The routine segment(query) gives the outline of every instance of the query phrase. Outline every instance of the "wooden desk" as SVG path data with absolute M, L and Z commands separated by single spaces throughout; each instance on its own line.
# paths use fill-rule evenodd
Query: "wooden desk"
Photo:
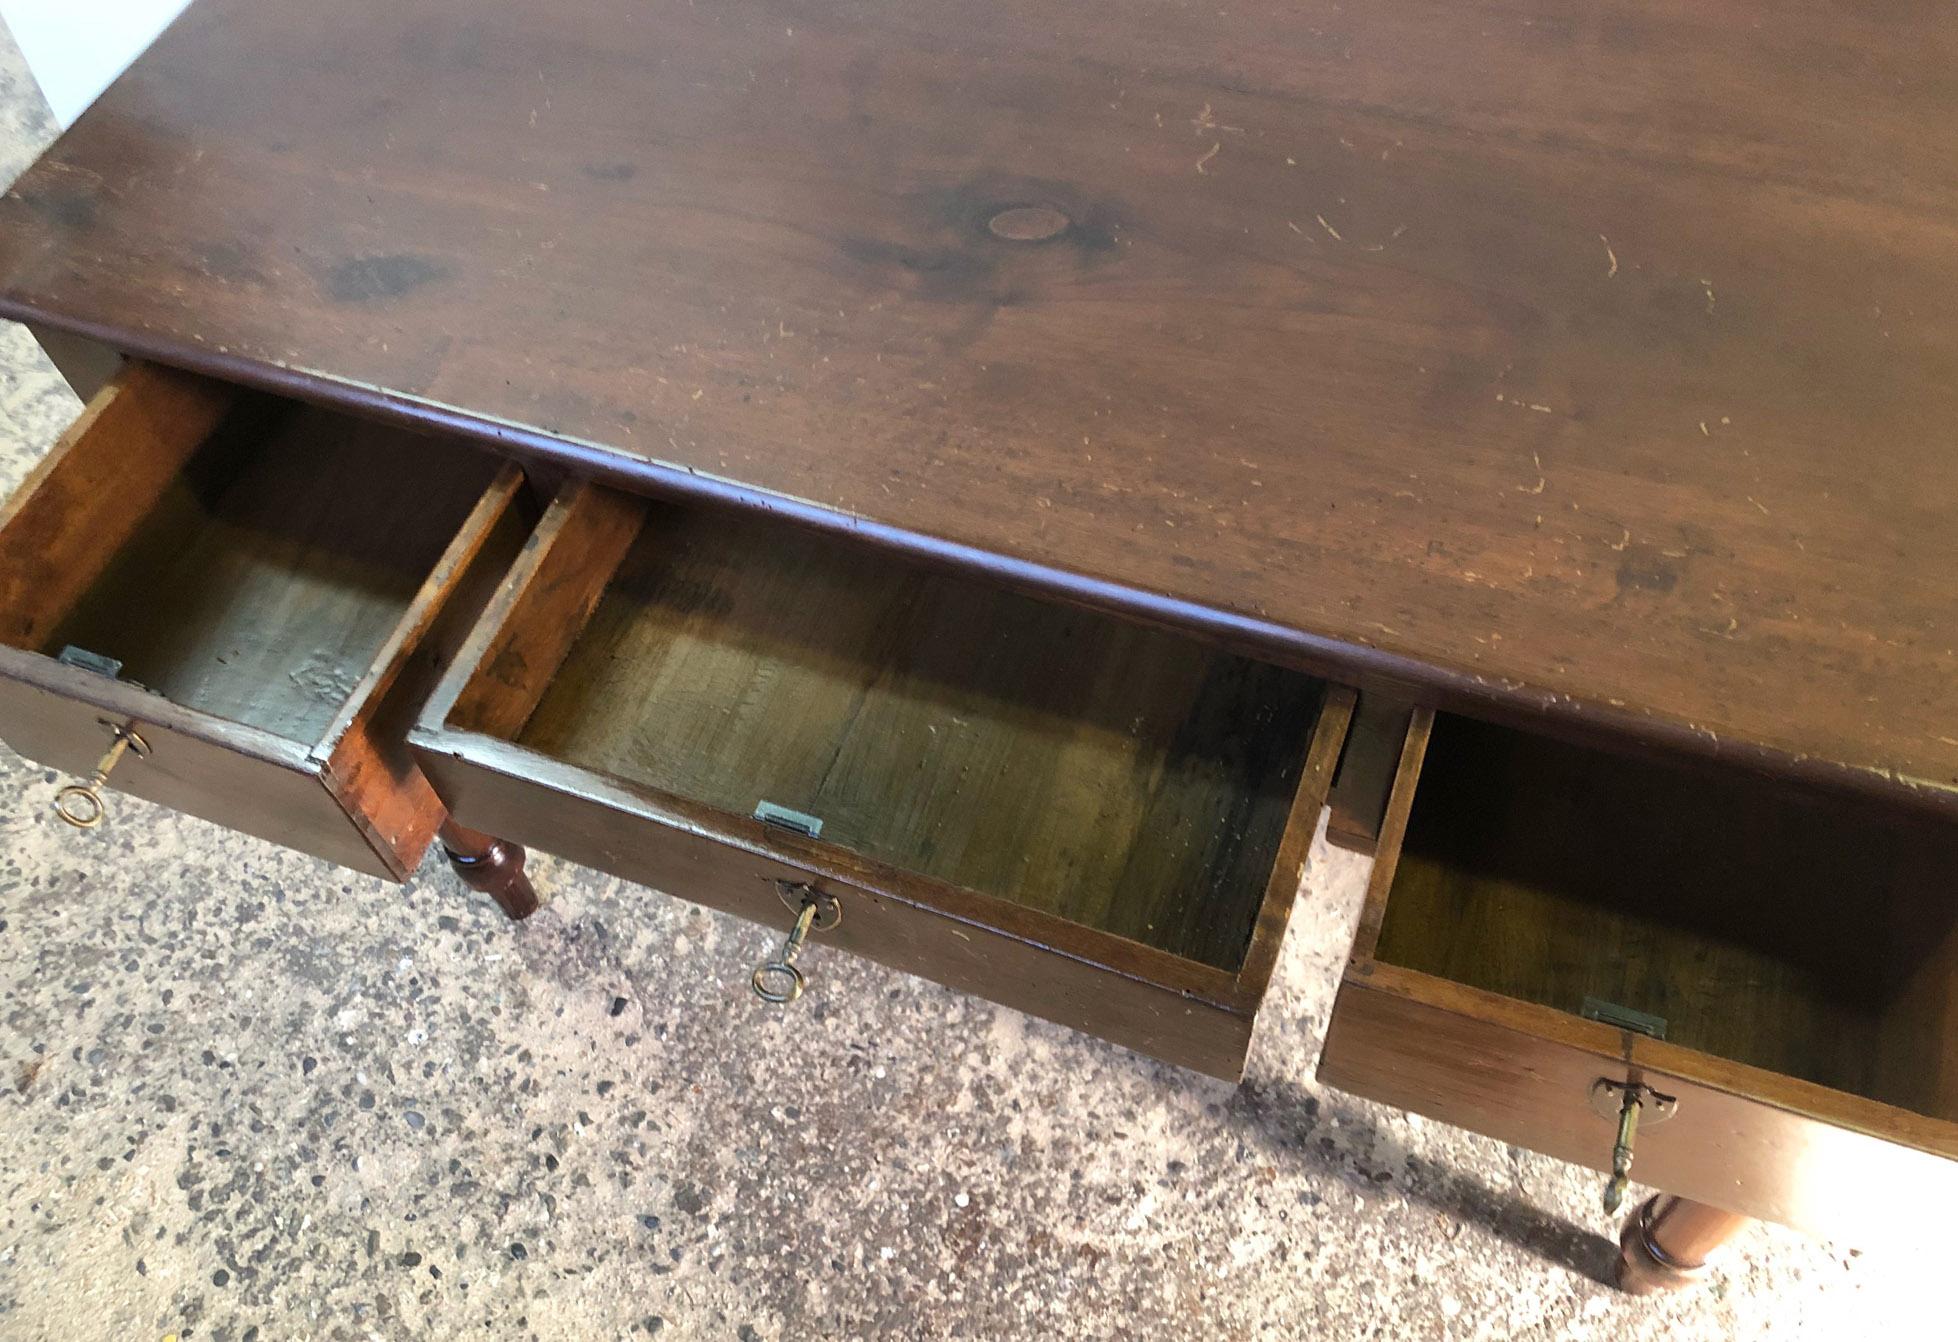
M 1798 1116 L 1794 1129 L 1672 1159 L 1697 1102 L 1640 1141 L 1641 1165 L 1724 1207 L 1808 1223 L 1837 1216 L 1851 1190 L 1790 1169 L 1796 1152 L 1844 1140 L 1863 1175 L 1898 1151 L 1958 1154 L 1958 942 L 1950 934 L 1958 787 L 1958 235 L 1958 32 L 1938 8 L 1708 3 L 1184 7 L 1163 2 L 642 5 L 200 1 L 0 202 L 0 313 L 204 376 L 436 435 L 388 440 L 403 472 L 467 439 L 520 459 L 549 487 L 568 475 L 750 517 L 763 550 L 818 528 L 853 554 L 905 551 L 965 583 L 1035 592 L 1303 673 L 1283 702 L 1324 707 L 1273 776 L 1298 817 L 1316 811 L 1351 696 L 1416 703 L 1413 732 L 1373 729 L 1355 827 L 1397 851 L 1411 811 L 1422 852 L 1477 867 L 1412 801 L 1427 736 L 1475 753 L 1474 718 L 1506 729 L 1518 796 L 1631 753 L 1661 792 L 1649 842 L 1668 843 L 1664 801 L 1706 787 L 1738 816 L 1771 798 L 1752 844 L 1818 813 L 1834 837 L 1913 855 L 1868 876 L 1885 923 L 1837 1001 L 1826 958 L 1764 893 L 1733 895 L 1739 925 L 1635 908 L 1626 922 L 1695 932 L 1654 941 L 1648 985 L 1708 972 L 1707 946 L 1739 936 L 1788 973 L 1760 980 L 1757 1005 L 1807 1001 L 1843 1048 L 1901 1049 L 1872 1080 L 1728 1042 L 1647 1047 L 1524 974 L 1501 988 L 1393 928 L 1393 860 L 1385 859 L 1327 1064 L 1355 1088 L 1596 1163 L 1601 1119 L 1577 1113 L 1551 1124 L 1413 1057 L 1363 1068 L 1348 1045 L 1370 1020 L 1376 1060 L 1419 1023 L 1359 1007 L 1383 978 L 1511 1061 L 1553 1040 L 1576 1085 L 1610 1061 Z M 532 785 L 756 853 L 777 836 L 613 793 L 597 763 L 548 779 L 505 753 L 552 687 L 478 658 L 532 636 L 523 582 L 567 582 L 564 647 L 651 542 L 624 497 L 571 485 L 530 548 L 436 690 L 418 680 L 419 744 L 444 800 L 488 830 L 520 826 Z M 1277 861 L 1229 983 L 1097 942 L 1114 979 L 1206 1000 L 1248 1036 L 1299 835 L 1288 821 L 1257 851 Z M 1073 937 L 965 903 L 975 878 L 940 873 L 941 891 L 817 844 L 824 878 L 905 889 L 938 917 L 991 919 L 1014 946 Z M 1242 1041 L 1196 1056 L 1088 1010 L 1086 989 L 1055 1014 L 1223 1071 Z M 570 855 L 661 879 L 587 813 Z M 1493 917 L 1469 886 L 1441 882 L 1425 922 Z M 1801 918 L 1854 921 L 1858 896 L 1813 890 Z M 4 668 L 46 693 L 81 693 L 37 661 Z M 459 847 L 507 874 L 513 850 L 455 830 Z M 933 951 L 902 961 L 995 994 Z M 1763 887 L 1785 875 L 1785 853 L 1744 851 Z M 14 647 L 49 662 L 41 628 Z M 285 772 L 316 770 L 325 736 Z M 454 537 L 495 533 L 481 512 Z

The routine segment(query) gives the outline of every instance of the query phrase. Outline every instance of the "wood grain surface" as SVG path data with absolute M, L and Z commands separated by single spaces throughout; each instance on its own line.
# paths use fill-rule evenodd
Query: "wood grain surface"
M 1243 962 L 1293 804 L 1326 689 L 1322 682 L 1146 626 L 1023 595 L 837 540 L 703 508 L 655 508 L 515 741 L 552 758 L 747 817 L 764 801 L 821 819 L 822 838 L 894 866 L 1027 905 L 1233 971 Z
M 449 426 L 657 489 L 713 493 L 1197 627 L 1296 663 L 1509 720 L 1732 756 L 1958 811 L 1958 337 L 1958 28 L 1941 5 L 1657 0 L 1653 3 L 1311 4 L 777 3 L 201 0 L 0 202 L 0 312 L 239 380 Z
M 423 765 L 458 817 L 637 884 L 663 890 L 760 924 L 751 933 L 756 959 L 772 956 L 792 920 L 775 883 L 811 883 L 840 901 L 845 914 L 836 928 L 811 935 L 801 966 L 822 992 L 826 958 L 839 951 L 859 955 L 1099 1036 L 1150 1055 L 1235 1082 L 1242 1073 L 1264 984 L 1239 986 L 1232 976 L 1147 947 L 1068 924 L 1050 915 L 869 864 L 858 864 L 833 846 L 823 855 L 779 849 L 759 824 L 690 807 L 671 808 L 646 794 L 477 734 L 424 728 L 414 737 Z M 831 1009 L 847 1014 L 854 1008 L 845 995 L 836 995 Z
M 306 407 L 273 403 L 243 408 L 190 460 L 38 649 L 52 656 L 69 644 L 121 661 L 124 676 L 190 708 L 306 743 L 322 739 L 496 474 L 495 459 L 451 442 L 424 443 L 401 431 Z
M 452 852 L 471 836 L 445 828 L 446 810 L 409 750 L 406 736 L 523 546 L 538 510 L 519 468 L 506 462 L 469 513 L 311 755 L 322 764 L 322 779 L 353 821 L 379 849 L 399 855 L 405 872 L 412 872 L 440 829 Z M 520 857 L 513 884 L 510 856 L 491 841 L 469 849 L 483 864 L 467 869 L 485 881 L 476 886 L 522 909 Z
M 1957 834 L 1934 819 L 1824 802 L 1804 788 L 1607 756 L 1415 709 L 1402 747 L 1350 962 L 1328 1025 L 1317 1076 L 1326 1084 L 1605 1171 L 1614 1128 L 1588 1101 L 1594 1080 L 1639 1081 L 1680 1100 L 1673 1119 L 1639 1127 L 1635 1178 L 1722 1207 L 1836 1236 L 1894 1227 L 1900 1215 L 1934 1235 L 1946 1216 L 1935 1204 L 1958 1184 L 1958 1106 L 1953 1104 L 1958 1048 L 1958 931 L 1949 896 Z M 1576 1014 L 1589 994 L 1667 1017 L 1667 1039 L 1656 1039 Z
M 1958 940 L 1958 826 L 1833 803 L 1805 789 L 1620 758 L 1444 715 L 1428 745 L 1374 954 L 1380 961 L 1576 1015 L 1591 998 L 1664 1018 L 1668 1042 L 1957 1122 L 1948 1089 L 1948 1060 L 1958 1046 L 1947 1017 L 1958 991 L 1948 951 Z
M 109 786 L 373 873 L 403 879 L 413 871 L 443 818 L 443 808 L 407 752 L 405 732 L 522 543 L 532 510 L 518 468 L 450 440 L 402 454 L 402 431 L 275 400 L 137 361 L 126 365 L 91 401 L 70 431 L 0 510 L 0 734 L 26 757 L 73 774 L 89 774 L 118 724 L 133 728 L 147 746 L 120 759 Z M 118 675 L 58 660 L 69 643 L 119 664 Z
M 414 866 L 358 828 L 322 779 L 320 764 L 306 745 L 245 724 L 224 721 L 178 705 L 143 688 L 10 646 L 0 646 L 0 734 L 21 756 L 76 778 L 86 778 L 102 755 L 109 737 L 104 722 L 134 723 L 152 752 L 147 758 L 126 758 L 114 769 L 107 797 L 110 827 L 124 823 L 118 796 L 128 794 L 373 875 L 402 881 Z M 135 845 L 148 841 L 142 829 L 129 830 Z
M 1411 724 L 1412 708 L 1405 701 L 1371 692 L 1359 703 L 1328 797 L 1327 837 L 1330 842 L 1353 851 L 1370 854 L 1376 851 L 1403 749 Z
M 1608 1170 L 1616 1125 L 1590 1108 L 1589 1091 L 1595 1079 L 1638 1080 L 1680 1101 L 1674 1118 L 1638 1129 L 1634 1178 L 1721 1207 L 1847 1241 L 1898 1234 L 1900 1224 L 1933 1239 L 1946 1232 L 1949 1200 L 1958 1189 L 1958 1123 L 1912 1112 L 1383 963 L 1356 963 L 1341 985 L 1317 1073 L 1323 1083 L 1601 1171 Z
M 953 739 L 955 727 L 1011 760 L 1021 791 L 1047 801 L 1057 792 L 1052 756 L 1118 757 L 1139 726 L 1066 716 L 1084 689 L 1058 674 L 1044 687 L 997 664 L 1017 653 L 1032 667 L 1094 666 L 1094 656 L 1044 657 L 1036 618 L 989 622 L 1003 647 L 934 683 L 929 648 L 901 658 L 906 618 L 863 646 L 826 640 L 797 605 L 742 623 L 799 572 L 817 610 L 854 629 L 898 587 L 920 608 L 973 590 L 972 624 L 1031 601 L 914 565 L 865 563 L 885 556 L 832 543 L 782 548 L 748 544 L 756 530 L 709 511 L 658 506 L 584 482 L 560 491 L 428 702 L 409 740 L 460 822 L 779 928 L 789 915 L 774 882 L 813 880 L 851 911 L 813 944 L 851 950 L 1233 1080 L 1241 1074 L 1253 1019 L 1267 989 L 1355 702 L 1353 691 L 1262 668 L 1318 706 L 1306 740 L 1260 742 L 1247 752 L 1299 757 L 1293 791 L 1253 909 L 1241 908 L 1251 889 L 1212 888 L 1210 904 L 1162 888 L 1159 872 L 1120 873 L 1139 888 L 1113 893 L 1097 884 L 1077 892 L 1055 890 L 1046 863 L 1093 878 L 1124 845 L 1177 862 L 1175 835 L 1137 834 L 1121 825 L 1168 809 L 1136 798 L 1137 780 L 1114 777 L 1105 823 L 1060 836 L 1038 833 L 1015 790 L 970 767 L 984 753 Z M 943 793 L 965 796 L 977 817 L 943 826 L 954 840 L 999 836 L 1016 824 L 1033 831 L 1037 869 L 993 893 L 954 884 L 1000 868 L 913 847 L 917 870 L 891 863 L 892 839 L 911 839 L 903 824 L 826 825 L 820 840 L 750 818 L 752 799 L 728 766 L 745 764 L 757 779 L 798 758 L 793 739 L 808 734 L 783 691 L 808 698 L 819 721 L 838 697 L 817 672 L 822 667 L 865 701 L 844 723 L 846 741 L 878 718 L 895 725 L 883 774 L 912 786 L 893 811 L 932 811 Z M 1057 606 L 1046 615 L 1085 644 L 1225 666 L 1231 660 L 1195 642 Z M 1155 792 L 1189 798 L 1192 767 L 1244 748 L 1219 748 L 1206 729 L 1184 752 L 1166 751 Z M 716 759 L 660 758 L 659 747 L 683 736 L 707 737 Z M 1124 936 L 1152 907 L 1185 914 L 1185 924 Z M 751 729 L 759 715 L 792 740 L 772 753 Z M 1249 719 L 1272 735 L 1294 704 L 1269 713 L 1255 703 Z M 659 789 L 683 784 L 717 793 L 711 802 Z M 923 742 L 901 727 L 914 713 L 928 718 Z M 588 748 L 575 761 L 544 752 L 573 742 Z M 879 654 L 885 674 L 865 684 L 860 669 Z M 740 667 L 743 674 L 702 676 L 699 666 Z M 857 788 L 885 781 L 859 764 Z M 1163 679 L 1138 655 L 1139 682 Z M 919 694 L 914 708 L 896 702 L 899 685 Z
M 238 399 L 233 387 L 139 363 L 114 386 L 91 398 L 75 421 L 0 508 L 0 642 L 37 650 L 179 484 L 179 475 Z

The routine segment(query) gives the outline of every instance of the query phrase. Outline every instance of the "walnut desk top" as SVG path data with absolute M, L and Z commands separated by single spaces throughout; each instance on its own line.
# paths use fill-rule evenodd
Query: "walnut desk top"
M 1647 5 L 1183 4 L 561 0 L 557 3 L 200 0 L 0 203 L 0 313 L 241 382 L 463 432 L 651 490 L 719 496 L 1219 636 L 1283 660 L 1545 729 L 1724 755 L 1958 813 L 1958 32 L 1941 7 L 1666 0 Z

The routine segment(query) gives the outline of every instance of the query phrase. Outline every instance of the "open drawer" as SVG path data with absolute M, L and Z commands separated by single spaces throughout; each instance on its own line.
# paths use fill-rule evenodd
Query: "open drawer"
M 521 475 L 458 443 L 428 439 L 154 366 L 132 362 L 101 392 L 0 513 L 0 736 L 32 760 L 84 776 L 111 762 L 108 786 L 374 874 L 403 879 L 417 864 L 445 814 L 406 748 L 406 730 L 474 616 L 519 549 L 524 529 Z M 61 799 L 76 821 L 100 819 L 101 793 L 73 787 Z
M 1239 1075 L 1352 701 L 1322 682 L 1106 615 L 1046 601 L 767 518 L 644 501 L 581 483 L 555 501 L 410 739 L 459 822 L 787 930 L 805 902 L 820 904 L 811 944 L 841 947 L 1215 1075 Z
M 1896 1226 L 1912 1205 L 1944 1212 L 1958 1180 L 1958 826 L 1731 770 L 1629 759 L 1423 711 L 1409 729 L 1352 958 L 1337 999 L 1318 1073 L 1329 1085 L 1607 1171 L 1625 1085 L 1648 1087 L 1636 1134 L 1633 1178 L 1697 1201 L 1834 1235 Z

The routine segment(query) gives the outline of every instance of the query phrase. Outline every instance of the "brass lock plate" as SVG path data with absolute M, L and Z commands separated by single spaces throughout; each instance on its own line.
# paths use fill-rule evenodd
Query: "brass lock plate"
M 1600 1117 L 1614 1123 L 1619 1121 L 1628 1092 L 1636 1092 L 1641 1111 L 1639 1119 L 1640 1126 L 1647 1126 L 1665 1121 L 1677 1113 L 1678 1099 L 1636 1082 L 1622 1082 L 1606 1078 L 1598 1078 L 1593 1083 L 1589 1093 L 1590 1108 Z
M 811 883 L 777 879 L 775 884 L 779 898 L 791 912 L 799 915 L 805 904 L 813 899 L 816 905 L 816 913 L 810 931 L 827 931 L 840 923 L 841 907 L 835 896 L 817 889 Z

